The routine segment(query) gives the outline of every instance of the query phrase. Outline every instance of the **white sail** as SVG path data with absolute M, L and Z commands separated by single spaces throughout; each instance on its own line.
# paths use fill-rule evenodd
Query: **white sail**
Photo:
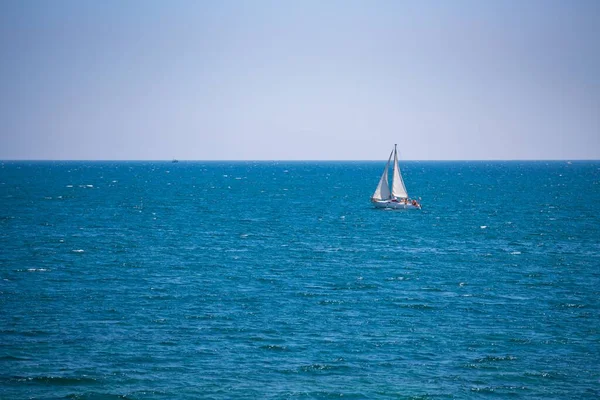
M 391 161 L 392 154 L 391 152 L 383 173 L 381 177 L 378 185 L 372 197 L 375 200 L 386 200 L 390 198 L 390 192 L 388 182 L 388 173 L 390 161 Z
M 392 197 L 399 198 L 408 198 L 408 196 L 400 171 L 398 163 L 397 151 L 395 146 L 394 153 L 394 163 L 392 181 Z

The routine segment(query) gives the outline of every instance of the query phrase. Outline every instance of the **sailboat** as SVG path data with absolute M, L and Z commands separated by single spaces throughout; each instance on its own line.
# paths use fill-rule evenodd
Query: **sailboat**
M 421 206 L 417 200 L 409 198 L 398 164 L 397 146 L 396 143 L 394 148 L 390 155 L 378 185 L 371 199 L 372 202 L 376 208 L 405 209 L 421 209 Z M 391 192 L 388 183 L 388 170 L 392 159 L 392 155 L 394 156 L 393 165 L 392 185 Z

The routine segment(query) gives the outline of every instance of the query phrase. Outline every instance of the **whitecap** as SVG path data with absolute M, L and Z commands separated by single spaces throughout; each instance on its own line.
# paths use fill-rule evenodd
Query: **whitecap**
M 73 252 L 78 253 L 82 253 L 85 251 L 82 249 L 75 249 L 73 250 L 71 251 Z
M 513 255 L 518 255 L 523 254 L 519 251 L 514 251 L 509 254 Z
M 483 225 L 479 227 L 482 229 L 486 229 L 488 227 L 484 225 Z
M 72 185 L 66 185 L 66 187 L 71 188 L 74 186 Z

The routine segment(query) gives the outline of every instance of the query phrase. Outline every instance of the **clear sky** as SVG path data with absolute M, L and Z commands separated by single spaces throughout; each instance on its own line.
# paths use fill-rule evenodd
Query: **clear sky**
M 1 0 L 0 5 L 0 159 L 148 159 L 217 160 L 221 159 L 358 160 L 386 159 L 394 143 L 398 143 L 402 159 L 600 159 L 600 0 L 437 1 L 261 0 L 168 1 L 128 0 L 69 1 Z

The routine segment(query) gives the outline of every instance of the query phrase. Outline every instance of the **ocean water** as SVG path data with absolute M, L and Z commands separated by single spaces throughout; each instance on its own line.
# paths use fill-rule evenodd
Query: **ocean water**
M 409 195 L 422 198 L 423 210 L 376 210 L 368 203 L 383 168 L 382 162 L 3 162 L 0 166 L 0 399 L 455 399 L 502 398 L 545 399 L 596 399 L 600 397 L 600 162 L 408 162 L 401 164 Z

